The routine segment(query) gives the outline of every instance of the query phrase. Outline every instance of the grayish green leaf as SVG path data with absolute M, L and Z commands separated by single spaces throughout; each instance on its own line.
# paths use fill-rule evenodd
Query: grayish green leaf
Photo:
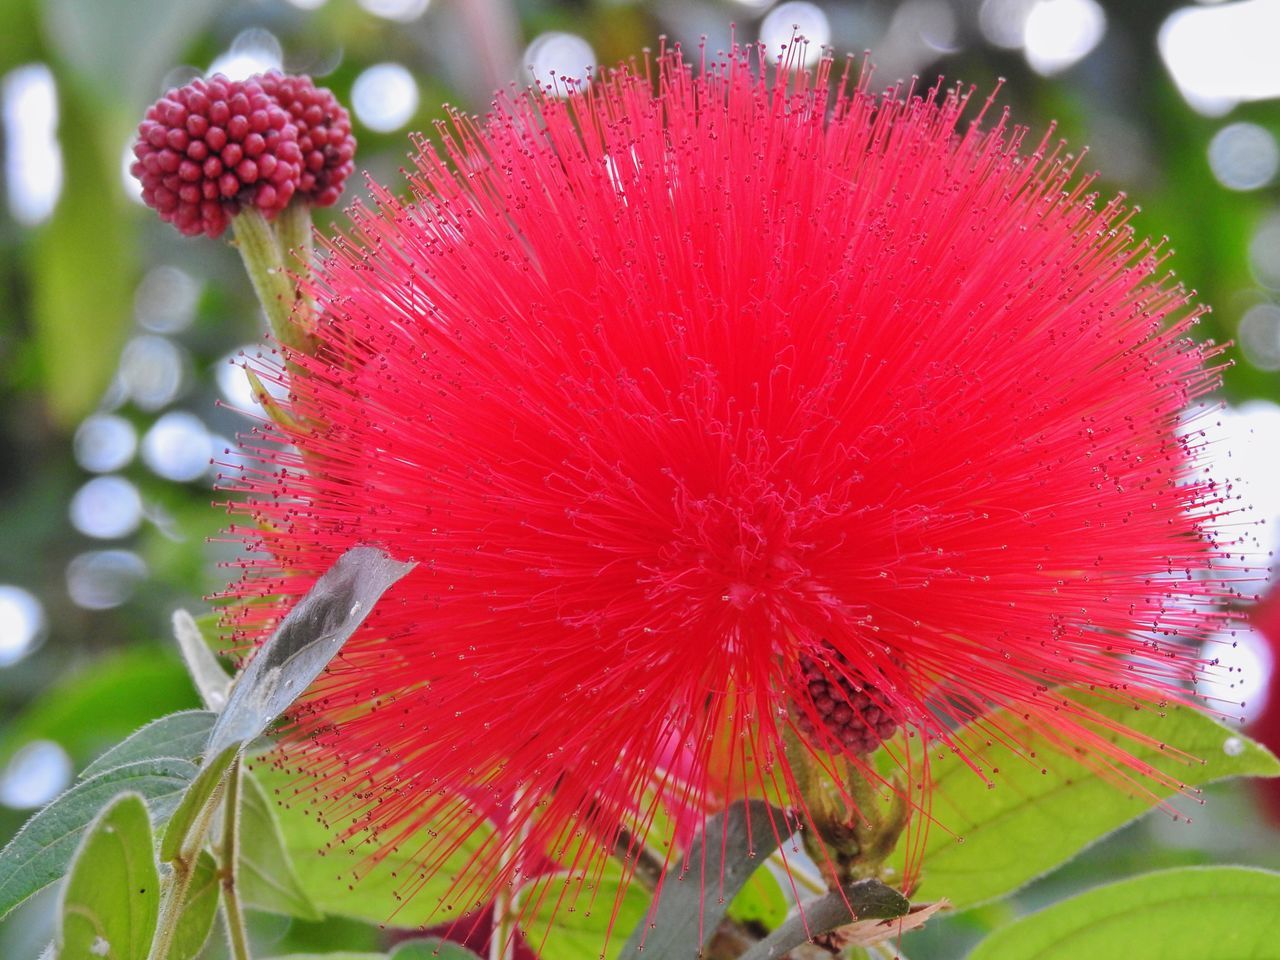
M 215 718 L 212 712 L 191 710 L 168 715 L 151 722 L 105 753 L 87 767 L 81 775 L 81 779 L 90 778 L 118 766 L 134 762 L 169 757 L 196 761 L 201 756 Z
M 150 820 L 142 797 L 132 791 L 116 797 L 88 828 L 73 861 L 62 900 L 57 960 L 146 960 L 155 931 L 159 909 L 160 883 L 154 852 Z
M 195 686 L 207 708 L 216 714 L 226 705 L 232 680 L 209 646 L 196 620 L 184 608 L 174 611 L 172 621 L 174 633 L 185 664 Z
M 411 570 L 415 564 L 398 562 L 373 547 L 355 547 L 345 552 L 294 607 L 237 678 L 226 707 L 220 715 L 209 742 L 209 755 L 219 755 L 225 748 L 253 740 L 305 691 L 369 614 L 383 593 Z
M 758 800 L 732 804 L 725 812 L 710 819 L 675 873 L 669 874 L 663 884 L 657 902 L 642 924 L 635 928 L 620 954 L 624 960 L 640 960 L 641 956 L 671 958 L 694 955 L 694 951 L 709 938 L 724 917 L 730 903 L 762 860 L 768 857 L 778 846 L 778 831 L 790 832 L 783 813 Z
M 1093 889 L 1001 928 L 977 946 L 968 960 L 1230 960 L 1272 960 L 1280 954 L 1280 874 L 1241 867 L 1180 868 L 1148 874 Z
M 865 879 L 846 886 L 842 894 L 830 893 L 804 904 L 802 913 L 790 919 L 744 954 L 743 960 L 773 960 L 781 957 L 813 936 L 825 933 L 858 921 L 893 919 L 907 915 L 911 905 L 904 895 L 876 879 Z
M 104 807 L 121 792 L 130 791 L 138 794 L 146 801 L 155 822 L 163 822 L 172 813 L 184 791 L 197 774 L 196 765 L 174 757 L 136 762 L 117 767 L 75 785 L 33 816 L 0 854 L 0 918 L 33 894 L 63 876 L 87 826 Z

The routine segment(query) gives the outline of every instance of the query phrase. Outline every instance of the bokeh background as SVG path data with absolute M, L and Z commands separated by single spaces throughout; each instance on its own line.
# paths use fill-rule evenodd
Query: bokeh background
M 429 131 L 447 103 L 482 112 L 494 88 L 615 62 L 666 36 L 690 46 L 761 40 L 775 50 L 797 30 L 818 47 L 873 52 L 878 86 L 918 74 L 926 84 L 941 74 L 987 90 L 1006 77 L 998 99 L 1037 134 L 1052 123 L 1099 175 L 1103 193 L 1125 192 L 1140 204 L 1139 231 L 1173 238 L 1175 270 L 1213 308 L 1199 335 L 1233 343 L 1218 412 L 1203 421 L 1218 433 L 1219 470 L 1255 514 L 1280 527 L 1280 0 L 1195 3 L 1154 0 L 825 0 L 0 0 L 0 596 L 0 840 L 102 748 L 150 718 L 195 702 L 165 635 L 173 607 L 198 608 L 221 586 L 231 547 L 218 537 L 226 514 L 210 507 L 216 476 L 235 466 L 234 438 L 255 406 L 234 358 L 257 344 L 261 321 L 234 253 L 222 242 L 183 239 L 144 210 L 126 166 L 131 132 L 146 105 L 168 87 L 214 71 L 238 78 L 275 67 L 309 72 L 351 106 L 360 143 L 358 166 L 393 184 L 409 150 L 408 131 Z M 1190 825 L 1150 816 L 1029 891 L 1015 904 L 949 920 L 903 944 L 912 957 L 952 957 L 1009 910 L 1026 909 L 1084 884 L 1161 864 L 1234 860 L 1280 866 L 1280 835 L 1267 826 L 1266 793 L 1244 784 L 1217 788 Z M 1264 735 L 1280 726 L 1280 691 L 1267 711 L 1273 641 L 1280 649 L 1280 612 L 1240 632 L 1230 653 L 1240 682 L 1227 693 Z M 278 950 L 375 946 L 378 932 L 337 921 L 320 926 L 259 920 L 258 934 Z M 33 959 L 48 939 L 47 895 L 0 925 L 0 957 Z

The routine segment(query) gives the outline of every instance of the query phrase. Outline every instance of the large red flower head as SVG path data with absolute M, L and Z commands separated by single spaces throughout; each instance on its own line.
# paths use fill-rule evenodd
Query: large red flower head
M 357 810 L 385 848 L 444 812 L 450 825 L 420 856 L 426 874 L 486 817 L 520 824 L 479 846 L 458 899 L 481 903 L 509 876 L 512 837 L 540 856 L 585 835 L 588 850 L 610 846 L 623 822 L 642 834 L 657 795 L 697 808 L 761 789 L 804 810 L 794 766 L 842 755 L 874 777 L 865 753 L 897 730 L 944 742 L 953 721 L 1001 705 L 1110 765 L 1138 764 L 1102 735 L 1090 711 L 1049 692 L 1062 683 L 1138 704 L 1187 694 L 1221 582 L 1211 520 L 1224 509 L 1178 419 L 1216 380 L 1186 333 L 1200 311 L 1166 275 L 1159 246 L 1136 242 L 1121 201 L 1100 204 L 1049 137 L 1027 150 L 1022 133 L 959 90 L 869 92 L 866 79 L 755 68 L 749 51 L 738 50 L 699 70 L 671 51 L 642 68 L 620 68 L 562 101 L 540 91 L 499 103 L 484 122 L 457 115 L 436 146 L 421 143 L 409 201 L 379 191 L 376 209 L 356 208 L 321 269 L 316 354 L 293 357 L 291 414 L 247 444 L 259 462 L 243 474 L 244 541 L 260 554 L 231 595 L 260 602 L 240 609 L 238 625 L 252 640 L 349 546 L 368 542 L 416 562 L 308 697 L 289 749 L 338 809 Z

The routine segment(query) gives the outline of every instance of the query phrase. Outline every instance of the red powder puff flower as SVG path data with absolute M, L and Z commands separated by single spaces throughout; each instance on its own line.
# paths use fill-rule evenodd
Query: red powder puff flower
M 1199 640 L 1218 623 L 1210 602 L 1224 592 L 1212 522 L 1224 508 L 1177 423 L 1185 407 L 1216 384 L 1188 330 L 1202 311 L 1165 275 L 1161 248 L 1135 239 L 1121 200 L 1100 204 L 1049 136 L 1028 151 L 1019 131 L 959 90 L 869 92 L 867 77 L 759 69 L 738 49 L 699 71 L 670 51 L 642 69 L 621 67 L 562 101 L 540 91 L 498 102 L 486 122 L 455 114 L 436 147 L 421 142 L 409 203 L 377 191 L 377 209 L 355 208 L 350 233 L 332 239 L 315 294 L 322 310 L 314 356 L 292 356 L 290 415 L 249 441 L 238 535 L 260 555 L 229 595 L 248 601 L 232 618 L 254 640 L 349 546 L 374 543 L 419 566 L 392 590 L 298 711 L 288 753 L 329 798 L 323 809 L 357 814 L 387 851 L 429 821 L 436 832 L 405 897 L 467 837 L 479 844 L 451 899 L 455 911 L 484 903 L 518 870 L 519 854 L 586 857 L 612 846 L 625 822 L 641 838 L 663 793 L 690 809 L 763 790 L 804 811 L 794 765 L 841 755 L 874 778 L 866 753 L 897 728 L 946 744 L 954 720 L 1003 706 L 1104 766 L 1158 776 L 1106 738 L 1097 714 L 1047 691 L 1067 683 L 1134 705 L 1191 697 Z M 476 834 L 485 817 L 506 829 Z
M 139 127 L 131 172 L 141 182 L 143 200 L 184 234 L 220 236 L 241 206 L 252 205 L 271 217 L 285 208 L 298 185 L 303 157 L 298 144 L 298 131 L 287 112 L 254 81 L 232 81 L 218 74 L 208 80 L 199 79 L 171 91 L 150 107 Z
M 254 78 L 262 88 L 286 110 L 297 128 L 301 159 L 298 195 L 319 206 L 333 205 L 341 195 L 346 180 L 354 169 L 354 157 L 357 144 L 352 132 L 349 114 L 330 90 L 316 87 L 311 78 L 303 75 L 292 76 L 273 71 Z

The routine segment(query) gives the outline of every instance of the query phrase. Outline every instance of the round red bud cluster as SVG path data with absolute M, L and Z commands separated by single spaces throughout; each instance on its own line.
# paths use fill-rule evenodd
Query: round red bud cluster
M 149 108 L 139 128 L 131 171 L 141 182 L 143 200 L 185 235 L 220 236 L 242 207 L 255 207 L 270 219 L 285 208 L 296 193 L 313 203 L 328 204 L 336 200 L 353 165 L 354 146 L 349 118 L 329 92 L 318 90 L 308 78 L 270 74 L 238 82 L 218 75 L 173 89 Z M 272 95 L 275 90 L 285 91 L 285 104 Z
M 273 71 L 256 78 L 265 91 L 288 112 L 298 131 L 298 142 L 302 157 L 302 168 L 297 193 L 319 207 L 333 205 L 341 194 L 347 177 L 353 172 L 356 141 L 353 135 L 349 114 L 329 89 L 317 88 L 308 76 L 288 75 Z

